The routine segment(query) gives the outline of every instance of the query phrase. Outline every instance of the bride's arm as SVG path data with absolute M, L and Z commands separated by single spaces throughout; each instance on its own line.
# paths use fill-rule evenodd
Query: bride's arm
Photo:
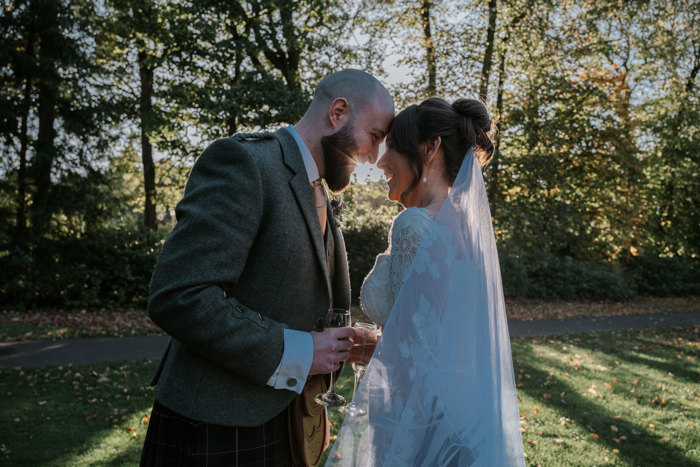
M 363 283 L 361 291 L 361 302 L 363 310 L 373 321 L 380 325 L 385 325 L 396 297 L 409 270 L 422 236 L 432 223 L 432 219 L 425 210 L 412 208 L 404 211 L 395 218 L 390 234 L 390 245 L 387 251 L 379 255 L 376 260 L 375 265 Z
M 389 248 L 387 251 L 377 256 L 374 266 L 364 281 L 360 292 L 361 306 L 370 319 L 379 325 L 384 325 L 393 305 L 393 295 L 389 293 L 390 289 L 390 267 Z
M 423 236 L 433 222 L 433 220 L 425 209 L 411 208 L 404 211 L 397 216 L 392 227 L 391 234 L 390 256 L 391 260 L 390 265 L 390 282 L 392 293 L 392 305 L 400 290 L 412 264 Z

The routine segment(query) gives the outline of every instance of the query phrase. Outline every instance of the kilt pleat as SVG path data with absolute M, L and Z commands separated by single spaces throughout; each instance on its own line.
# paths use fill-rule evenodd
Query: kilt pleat
M 263 425 L 256 427 L 234 427 L 198 422 L 185 417 L 167 408 L 156 401 L 152 410 L 141 459 L 140 466 L 207 467 L 228 466 L 253 467 L 292 466 L 287 428 L 287 409 Z

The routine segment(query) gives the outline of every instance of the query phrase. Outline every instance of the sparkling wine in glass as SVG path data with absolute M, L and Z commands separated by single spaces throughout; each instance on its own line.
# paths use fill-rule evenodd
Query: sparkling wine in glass
M 367 341 L 352 346 L 351 353 L 352 366 L 354 373 L 354 380 L 353 399 L 351 403 L 340 409 L 344 413 L 349 416 L 359 416 L 367 414 L 354 400 L 358 386 L 366 369 L 366 363 L 372 355 L 375 349 L 380 333 L 379 327 L 373 323 L 369 323 L 357 322 L 353 327 L 357 329 L 362 329 L 363 336 Z
M 329 388 L 327 392 L 315 396 L 315 402 L 326 407 L 343 407 L 346 403 L 345 398 L 335 392 L 335 384 L 336 380 L 340 375 L 344 367 L 345 362 L 340 362 L 340 369 L 330 374 L 330 381 Z M 326 323 L 325 329 L 341 327 L 349 327 L 351 324 L 350 311 L 348 310 L 334 308 L 331 310 Z

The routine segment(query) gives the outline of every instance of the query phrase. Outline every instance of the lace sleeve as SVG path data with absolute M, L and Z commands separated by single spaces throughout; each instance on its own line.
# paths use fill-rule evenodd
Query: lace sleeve
M 398 294 L 414 259 L 422 237 L 431 225 L 433 220 L 425 209 L 417 208 L 409 208 L 401 213 L 396 218 L 392 227 L 390 237 L 391 235 L 390 254 L 391 259 L 390 270 L 390 277 L 392 296 L 392 305 L 395 298 Z
M 376 323 L 382 326 L 386 323 L 398 293 L 414 258 L 421 238 L 433 221 L 425 209 L 410 208 L 400 213 L 395 219 L 390 234 L 390 245 L 386 252 L 378 255 L 375 265 L 366 278 L 361 288 L 361 305 L 366 314 Z
M 388 249 L 385 253 L 378 255 L 374 266 L 363 283 L 361 290 L 361 306 L 370 319 L 380 326 L 384 326 L 389 315 L 394 301 L 391 293 L 390 280 L 390 259 Z

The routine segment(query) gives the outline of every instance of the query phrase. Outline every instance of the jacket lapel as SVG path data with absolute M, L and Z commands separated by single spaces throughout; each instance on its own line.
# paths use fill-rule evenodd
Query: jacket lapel
M 285 129 L 281 129 L 274 133 L 281 146 L 285 164 L 294 174 L 288 182 L 302 213 L 314 246 L 315 251 L 326 283 L 329 302 L 332 298 L 331 285 L 322 232 L 313 194 L 301 154 L 296 142 L 290 133 Z
M 328 207 L 329 231 L 326 232 L 333 235 L 335 257 L 334 255 L 335 273 L 332 279 L 333 285 L 333 306 L 337 308 L 350 309 L 351 298 L 349 276 L 349 271 L 344 239 L 340 230 L 337 226 L 330 204 Z

